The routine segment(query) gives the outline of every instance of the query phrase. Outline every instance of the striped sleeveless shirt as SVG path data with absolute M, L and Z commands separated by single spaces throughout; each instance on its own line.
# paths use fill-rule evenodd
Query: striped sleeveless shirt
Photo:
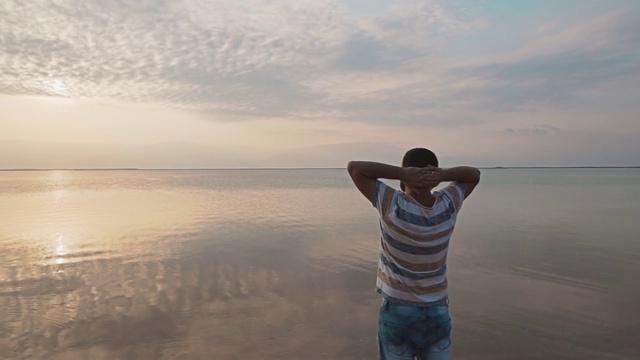
M 448 295 L 446 272 L 446 262 L 449 242 L 455 225 L 456 219 L 464 198 L 464 188 L 455 182 L 442 189 L 433 193 L 436 200 L 432 207 L 425 207 L 403 192 L 392 188 L 377 180 L 371 204 L 379 211 L 381 235 L 376 287 L 376 291 L 389 300 L 414 305 L 423 306 L 445 299 Z

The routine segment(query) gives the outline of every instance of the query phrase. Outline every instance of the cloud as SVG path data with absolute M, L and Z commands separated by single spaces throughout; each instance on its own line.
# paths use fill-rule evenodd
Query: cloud
M 559 23 L 549 23 L 529 33 L 529 37 L 515 47 L 490 56 L 476 57 L 453 57 L 436 44 L 427 49 L 420 40 L 402 56 L 402 51 L 384 48 L 383 43 L 375 44 L 369 39 L 352 49 L 361 49 L 363 56 L 355 71 L 331 72 L 309 84 L 313 92 L 323 94 L 323 109 L 337 113 L 344 119 L 366 122 L 435 127 L 457 127 L 489 122 L 498 115 L 527 112 L 536 107 L 581 108 L 603 108 L 620 102 L 620 98 L 612 98 L 606 89 L 640 76 L 640 37 L 627 33 L 640 34 L 640 14 L 628 9 L 613 9 L 600 14 L 589 14 Z M 476 30 L 488 25 L 482 21 L 474 21 L 471 28 Z M 455 30 L 462 34 L 469 29 L 462 26 Z M 601 96 L 595 102 L 593 93 L 597 93 Z
M 592 53 L 560 53 L 542 57 L 533 58 L 519 62 L 504 64 L 494 64 L 471 69 L 461 69 L 461 72 L 467 72 L 486 79 L 488 86 L 479 88 L 470 88 L 462 90 L 458 95 L 482 100 L 485 106 L 500 111 L 513 110 L 532 103 L 545 104 L 557 106 L 582 104 L 588 106 L 593 104 L 581 100 L 582 94 L 587 89 L 596 89 L 600 86 L 613 81 L 622 81 L 626 78 L 640 75 L 640 53 L 612 53 L 603 51 Z
M 273 81 L 288 82 L 285 70 L 295 66 L 298 72 L 315 65 L 313 59 L 332 35 L 340 31 L 339 19 L 313 19 L 313 12 L 306 14 L 284 6 L 277 7 L 265 1 L 215 2 L 182 1 L 178 2 L 147 1 L 133 5 L 128 2 L 110 1 L 83 1 L 51 2 L 2 2 L 2 17 L 9 24 L 3 34 L 2 50 L 9 66 L 3 80 L 4 92 L 43 95 L 56 95 L 54 91 L 42 86 L 42 78 L 60 79 L 69 85 L 71 96 L 104 96 L 136 101 L 159 100 L 178 105 L 195 106 L 210 103 L 231 109 L 251 109 L 252 97 L 264 99 L 267 104 L 273 102 L 273 96 L 259 96 Z M 295 30 L 305 24 L 315 27 L 316 32 Z M 292 82 L 289 93 L 296 93 L 297 87 Z M 248 74 L 255 74 L 248 81 Z
M 0 169 L 48 169 L 103 168 L 164 168 L 185 169 L 208 168 L 240 168 L 254 165 L 240 156 L 214 147 L 187 142 L 177 142 L 159 143 L 144 145 L 122 145 L 82 143 L 40 142 L 10 140 L 12 141 L 0 141 Z
M 456 96 L 477 100 L 476 106 L 503 112 L 518 110 L 533 104 L 564 107 L 584 106 L 589 107 L 594 105 L 592 98 L 583 98 L 586 90 L 592 91 L 613 82 L 624 82 L 627 78 L 640 76 L 640 18 L 640 13 L 623 9 L 615 9 L 601 14 L 592 14 L 588 17 L 543 25 L 531 34 L 530 40 L 514 51 L 481 60 L 476 64 L 465 63 L 451 71 L 483 79 L 485 86 L 463 89 Z
M 109 98 L 135 102 L 157 103 L 198 112 L 211 121 L 269 119 L 350 121 L 403 126 L 459 127 L 489 122 L 498 115 L 526 111 L 532 106 L 563 107 L 597 106 L 608 100 L 593 101 L 593 96 L 584 97 L 585 89 L 594 91 L 607 83 L 640 76 L 640 14 L 621 5 L 599 13 L 582 12 L 574 18 L 536 24 L 519 45 L 489 56 L 455 55 L 456 40 L 495 25 L 469 8 L 442 0 L 415 1 L 297 0 L 242 0 L 110 1 L 46 0 L 23 2 L 11 0 L 0 3 L 0 18 L 4 19 L 0 41 L 0 94 Z
M 355 142 L 299 147 L 270 156 L 264 155 L 254 156 L 250 158 L 211 146 L 188 142 L 171 142 L 142 145 L 121 145 L 77 143 L 42 142 L 9 140 L 0 142 L 0 169 L 48 169 L 103 168 L 184 169 L 225 168 L 225 169 L 258 167 L 263 168 L 279 167 L 292 168 L 308 168 L 312 167 L 331 168 L 344 168 L 348 161 L 356 159 L 382 161 L 390 163 L 398 163 L 405 150 L 396 146 L 377 143 Z
M 627 52 L 640 42 L 640 23 L 640 14 L 634 6 L 622 6 L 618 8 L 590 11 L 586 15 L 578 16 L 570 19 L 564 18 L 546 22 L 531 31 L 530 35 L 532 40 L 528 45 L 514 54 L 515 57 L 529 57 L 550 55 L 562 51 L 567 52 L 578 51 L 588 53 L 602 51 L 618 51 Z
M 281 1 L 276 3 L 262 0 L 222 1 L 146 1 L 136 2 L 116 1 L 42 0 L 30 2 L 6 1 L 0 5 L 0 15 L 4 22 L 0 46 L 0 62 L 5 65 L 0 80 L 0 93 L 80 97 L 105 97 L 137 102 L 161 102 L 173 106 L 205 112 L 219 120 L 304 114 L 324 104 L 323 99 L 328 95 L 306 85 L 328 75 L 340 76 L 352 71 L 390 71 L 398 69 L 427 48 L 424 41 L 459 32 L 467 25 L 441 1 L 430 1 L 420 5 L 410 1 L 397 2 L 383 17 L 367 18 L 351 12 L 339 1 Z M 64 84 L 64 90 L 50 86 L 54 80 Z
M 381 161 L 394 164 L 398 164 L 405 151 L 397 146 L 374 143 L 355 142 L 357 143 L 346 143 L 315 146 L 299 148 L 281 153 L 270 157 L 259 162 L 259 166 L 268 167 L 298 167 L 302 168 L 309 167 L 344 168 L 349 160 L 362 160 Z
M 508 128 L 504 131 L 509 134 L 517 134 L 540 135 L 546 135 L 558 133 L 562 132 L 562 130 L 556 127 L 549 125 L 538 125 L 528 128 L 522 128 L 516 129 L 512 128 Z

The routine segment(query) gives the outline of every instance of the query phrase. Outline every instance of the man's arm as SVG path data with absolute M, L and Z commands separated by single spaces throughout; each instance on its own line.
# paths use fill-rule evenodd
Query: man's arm
M 464 188 L 465 198 L 467 198 L 475 188 L 478 184 L 480 180 L 480 170 L 476 168 L 467 166 L 461 166 L 446 169 L 442 169 L 440 176 L 442 181 L 449 182 L 456 182 Z
M 364 161 L 352 161 L 348 163 L 347 169 L 351 178 L 358 189 L 368 200 L 373 200 L 374 190 L 376 180 L 380 178 L 398 180 L 403 181 L 409 185 L 421 185 L 433 181 L 433 175 L 428 174 L 426 168 L 418 168 L 408 167 L 404 168 L 396 166 L 381 163 Z

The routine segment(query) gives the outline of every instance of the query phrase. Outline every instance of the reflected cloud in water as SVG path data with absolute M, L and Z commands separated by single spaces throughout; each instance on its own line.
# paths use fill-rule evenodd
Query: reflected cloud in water
M 0 302 L 13 316 L 3 319 L 3 323 L 14 329 L 11 340 L 14 344 L 9 353 L 65 359 L 98 356 L 123 357 L 144 354 L 150 358 L 174 358 L 185 355 L 201 358 L 284 358 L 289 354 L 326 353 L 328 347 L 348 355 L 351 340 L 367 343 L 366 352 L 374 348 L 374 338 L 363 339 L 363 322 L 369 329 L 376 326 L 371 314 L 375 311 L 376 299 L 370 295 L 373 268 L 366 271 L 342 269 L 338 277 L 320 261 L 312 261 L 305 254 L 310 244 L 324 242 L 323 231 L 308 232 L 301 238 L 301 231 L 293 227 L 272 226 L 247 221 L 222 228 L 215 227 L 204 231 L 189 243 L 190 249 L 179 255 L 153 259 L 114 257 L 106 259 L 86 260 L 68 264 L 39 266 L 31 272 L 50 275 L 3 282 L 0 288 L 10 290 L 0 293 Z M 243 234 L 228 230 L 244 227 Z M 270 243 L 264 239 L 275 239 L 280 241 Z M 350 307 L 335 306 L 348 303 Z

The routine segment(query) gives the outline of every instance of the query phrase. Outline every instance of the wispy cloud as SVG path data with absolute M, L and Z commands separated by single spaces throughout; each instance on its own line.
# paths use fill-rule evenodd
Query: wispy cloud
M 453 71 L 483 79 L 485 86 L 463 89 L 458 95 L 478 100 L 482 107 L 502 111 L 508 111 L 535 104 L 558 106 L 582 106 L 589 107 L 595 105 L 591 98 L 582 100 L 582 96 L 586 90 L 593 91 L 611 82 L 621 82 L 631 77 L 640 77 L 640 13 L 631 9 L 615 9 L 601 14 L 592 13 L 589 17 L 574 18 L 567 21 L 544 24 L 531 33 L 531 38 L 518 49 L 492 57 L 479 59 L 475 65 L 472 61 L 467 61 Z
M 504 131 L 509 134 L 517 134 L 538 135 L 545 135 L 554 134 L 562 132 L 561 129 L 550 125 L 546 125 L 542 124 L 543 125 L 536 125 L 532 127 L 526 128 L 508 128 Z

